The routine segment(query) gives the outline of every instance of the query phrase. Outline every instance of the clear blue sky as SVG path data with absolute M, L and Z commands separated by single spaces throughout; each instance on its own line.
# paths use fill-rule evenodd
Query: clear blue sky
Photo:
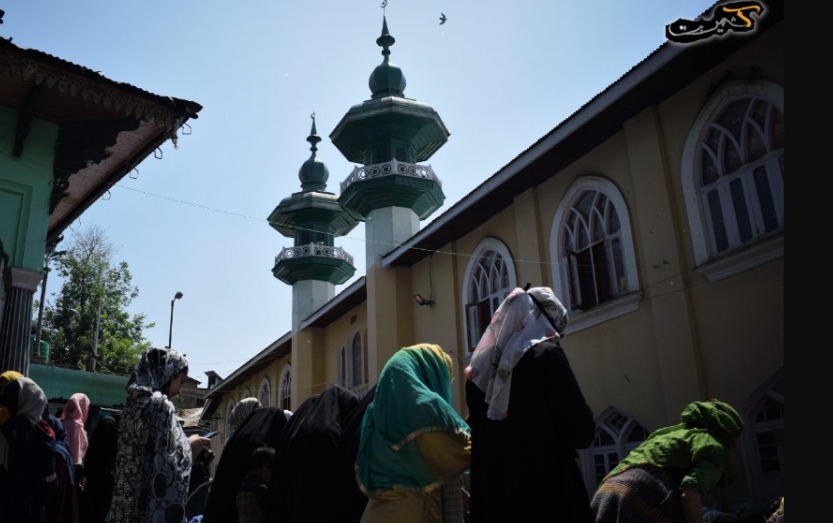
M 171 300 L 178 290 L 184 294 L 174 308 L 173 347 L 188 354 L 192 376 L 205 384 L 208 369 L 224 377 L 291 329 L 291 288 L 272 276 L 275 255 L 293 242 L 268 226 L 267 217 L 283 198 L 301 189 L 297 170 L 309 156 L 310 113 L 315 112 L 320 142 L 318 154 L 330 171 L 327 190 L 336 194 L 353 167 L 333 146 L 328 136 L 350 107 L 369 98 L 368 75 L 383 60 L 375 41 L 382 29 L 381 0 L 321 0 L 313 2 L 270 0 L 217 1 L 201 0 L 6 0 L 0 4 L 5 13 L 0 35 L 19 46 L 46 52 L 156 94 L 188 99 L 205 107 L 175 148 L 167 141 L 160 160 L 151 156 L 76 221 L 68 232 L 99 225 L 117 250 L 113 262 L 127 261 L 141 294 L 130 307 L 157 325 L 144 333 L 153 346 L 167 346 Z M 449 141 L 428 161 L 442 181 L 446 202 L 423 226 L 438 216 L 664 43 L 664 27 L 678 18 L 695 19 L 713 4 L 702 0 L 595 0 L 573 1 L 535 0 L 389 0 L 385 9 L 389 30 L 395 39 L 390 60 L 403 69 L 407 82 L 405 95 L 436 108 L 450 132 Z M 335 242 L 354 256 L 356 276 L 336 289 L 337 293 L 364 274 L 364 225 Z M 48 294 L 60 288 L 57 279 L 49 281 Z M 449 21 L 439 25 L 441 12 Z

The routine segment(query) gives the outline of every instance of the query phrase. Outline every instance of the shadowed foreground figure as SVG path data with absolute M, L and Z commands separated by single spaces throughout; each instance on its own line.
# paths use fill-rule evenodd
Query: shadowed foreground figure
M 272 490 L 274 494 L 276 521 L 283 523 L 303 523 L 313 521 L 317 523 L 357 523 L 367 499 L 356 484 L 353 465 L 357 446 L 352 444 L 359 427 L 358 423 L 350 423 L 359 408 L 362 414 L 368 403 L 361 401 L 356 393 L 337 385 L 331 385 L 321 393 L 307 398 L 295 411 L 284 429 L 276 455 L 276 468 L 281 472 L 272 476 Z M 321 492 L 327 492 L 327 502 L 321 503 Z M 356 514 L 355 505 L 361 502 L 361 510 Z
M 219 460 L 205 506 L 202 523 L 237 523 L 238 519 L 235 498 L 238 490 L 248 472 L 249 461 L 255 449 L 262 446 L 276 447 L 279 443 L 280 435 L 292 413 L 279 407 L 270 406 L 253 409 L 226 442 Z M 266 521 L 271 521 L 268 514 Z M 280 474 L 279 470 L 274 473 Z
M 707 401 L 698 401 L 688 404 L 682 412 L 680 424 L 658 429 L 622 460 L 602 481 L 592 499 L 596 523 L 635 522 L 664 522 L 703 523 L 703 499 L 717 487 L 731 484 L 733 477 L 730 453 L 743 429 L 742 419 L 735 409 L 725 402 L 715 399 Z
M 56 417 L 48 414 L 48 402 L 44 392 L 31 378 L 19 377 L 6 385 L 0 398 L 12 416 L 1 426 L 8 445 L 8 473 L 3 511 L 0 515 L 0 521 L 36 523 L 78 523 L 77 495 L 75 488 L 72 459 L 63 423 Z
M 550 520 L 571 523 L 592 521 L 589 498 L 577 462 L 577 450 L 592 445 L 595 431 L 593 414 L 583 395 L 559 341 L 567 322 L 567 311 L 548 287 L 536 287 L 525 291 L 518 287 L 510 293 L 497 310 L 473 353 L 470 366 L 466 370 L 466 401 L 472 433 L 472 459 L 470 477 L 470 515 L 472 523 L 500 523 Z
M 115 418 L 108 416 L 100 420 L 90 436 L 88 448 L 84 458 L 83 474 L 79 481 L 79 507 L 80 521 L 84 523 L 104 523 L 107 519 L 112 499 L 115 463 L 117 452 L 118 425 Z

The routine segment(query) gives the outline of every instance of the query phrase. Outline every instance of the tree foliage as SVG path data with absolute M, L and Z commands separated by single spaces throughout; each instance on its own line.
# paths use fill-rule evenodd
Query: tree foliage
M 60 366 L 92 371 L 126 375 L 131 373 L 141 353 L 151 345 L 143 338 L 143 329 L 153 327 L 154 323 L 146 324 L 145 314 L 130 315 L 126 309 L 139 294 L 139 289 L 132 285 L 132 275 L 126 262 L 112 263 L 113 247 L 102 230 L 94 226 L 86 231 L 75 233 L 68 249 L 59 256 L 53 256 L 48 264 L 60 277 L 61 287 L 57 294 L 52 292 L 54 303 L 45 303 L 42 322 L 42 339 L 51 344 L 51 361 Z

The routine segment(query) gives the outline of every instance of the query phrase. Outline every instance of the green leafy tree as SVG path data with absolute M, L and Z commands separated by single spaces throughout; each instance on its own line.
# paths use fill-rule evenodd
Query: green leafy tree
M 145 324 L 145 314 L 130 315 L 126 309 L 139 293 L 138 288 L 132 285 L 132 275 L 126 262 L 112 263 L 113 247 L 101 229 L 95 226 L 86 231 L 75 233 L 71 245 L 63 255 L 52 257 L 51 262 L 62 283 L 60 291 L 51 295 L 55 298 L 54 304 L 45 304 L 42 322 L 42 338 L 51 344 L 51 359 L 56 365 L 90 371 L 126 375 L 131 373 L 141 353 L 151 345 L 143 338 L 143 329 L 154 327 L 153 323 Z

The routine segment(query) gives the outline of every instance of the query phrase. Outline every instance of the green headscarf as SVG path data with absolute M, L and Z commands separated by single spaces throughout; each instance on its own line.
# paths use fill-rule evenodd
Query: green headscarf
M 737 411 L 727 403 L 716 399 L 693 402 L 686 406 L 681 415 L 681 422 L 688 428 L 702 428 L 707 430 L 729 448 L 734 446 L 743 428 L 743 421 Z
M 415 346 L 402 348 L 391 357 L 380 374 L 373 401 L 366 409 L 362 423 L 356 467 L 360 488 L 368 495 L 391 489 L 418 491 L 427 491 L 440 486 L 447 478 L 440 478 L 420 453 L 415 439 L 420 435 L 429 432 L 444 432 L 464 440 L 470 439 L 470 427 L 452 406 L 451 372 L 452 359 L 440 346 L 432 344 L 420 344 Z
M 693 489 L 706 496 L 715 486 L 732 484 L 733 470 L 730 457 L 730 450 L 735 444 L 743 428 L 743 420 L 735 409 L 723 401 L 714 399 L 705 401 L 696 401 L 688 404 L 681 413 L 681 424 L 656 429 L 647 439 L 629 453 L 605 478 L 619 474 L 631 468 L 646 465 L 683 470 L 683 475 L 679 488 L 684 489 Z

